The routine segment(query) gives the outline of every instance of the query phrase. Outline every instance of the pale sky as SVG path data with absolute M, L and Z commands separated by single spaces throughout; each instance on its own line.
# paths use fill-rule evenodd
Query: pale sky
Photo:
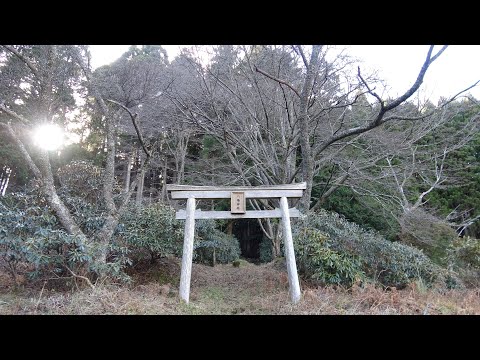
M 390 87 L 389 94 L 393 97 L 405 92 L 414 82 L 419 71 L 425 60 L 429 45 L 353 45 L 346 47 L 346 52 L 362 60 L 361 69 L 364 74 L 370 69 L 378 69 L 380 78 L 384 79 Z M 450 97 L 467 87 L 480 80 L 480 45 L 452 45 L 429 67 L 420 91 L 421 98 L 430 98 L 435 104 L 440 96 Z M 93 68 L 113 62 L 127 50 L 130 45 L 91 45 L 92 61 Z M 180 51 L 181 45 L 161 45 L 166 49 L 170 62 Z M 469 91 L 475 98 L 480 99 L 480 84 Z M 442 46 L 436 46 L 434 52 L 439 50 Z

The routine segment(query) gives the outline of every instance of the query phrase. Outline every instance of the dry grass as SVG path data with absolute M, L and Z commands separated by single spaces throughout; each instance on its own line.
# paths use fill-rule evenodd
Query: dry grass
M 330 287 L 317 288 L 302 283 L 303 295 L 300 304 L 292 305 L 289 300 L 287 275 L 284 270 L 273 264 L 255 265 L 243 262 L 239 268 L 229 265 L 218 265 L 214 268 L 193 263 L 190 304 L 186 305 L 178 300 L 178 289 L 180 263 L 179 259 L 166 259 L 153 266 L 141 263 L 131 274 L 134 280 L 132 285 L 98 285 L 95 289 L 85 288 L 78 290 L 60 291 L 49 286 L 28 286 L 15 290 L 4 275 L 0 273 L 0 314 L 480 314 L 480 290 L 454 290 L 443 292 L 436 290 L 426 290 L 416 283 L 403 290 L 390 289 L 385 290 L 369 285 L 363 287 L 355 286 L 349 290 Z

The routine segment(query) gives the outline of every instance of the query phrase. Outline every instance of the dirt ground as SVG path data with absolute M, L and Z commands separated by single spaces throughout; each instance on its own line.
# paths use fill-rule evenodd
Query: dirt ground
M 131 285 L 109 284 L 96 284 L 95 289 L 85 286 L 75 287 L 62 290 L 48 283 L 21 286 L 15 289 L 6 274 L 0 274 L 0 314 L 185 314 L 223 314 L 228 315 L 241 314 L 398 314 L 480 314 L 480 290 L 456 290 L 444 291 L 423 289 L 414 284 L 402 290 L 391 289 L 385 290 L 369 285 L 347 289 L 328 287 L 316 287 L 302 282 L 302 299 L 298 305 L 292 305 L 289 299 L 287 275 L 283 265 L 278 263 L 256 265 L 242 260 L 240 267 L 235 267 L 230 264 L 212 267 L 193 263 L 190 302 L 186 304 L 180 301 L 178 295 L 178 286 L 180 274 L 180 260 L 175 258 L 161 260 L 155 265 L 139 264 L 131 273 L 133 281 Z

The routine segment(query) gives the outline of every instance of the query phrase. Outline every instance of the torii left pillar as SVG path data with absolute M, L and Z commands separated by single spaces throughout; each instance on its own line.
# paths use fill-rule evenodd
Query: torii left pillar
M 195 210 L 196 202 L 194 197 L 187 198 L 186 214 L 186 218 L 184 238 L 184 243 L 183 250 L 181 271 L 180 286 L 180 297 L 188 304 L 189 300 L 192 264 L 193 248 L 194 239 L 195 223 Z

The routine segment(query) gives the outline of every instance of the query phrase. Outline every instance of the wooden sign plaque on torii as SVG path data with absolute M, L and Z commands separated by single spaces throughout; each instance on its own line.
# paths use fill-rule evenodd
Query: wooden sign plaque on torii
M 290 221 L 290 217 L 299 217 L 300 213 L 297 208 L 288 208 L 288 198 L 301 198 L 306 187 L 306 182 L 301 183 L 281 185 L 248 187 L 226 186 L 221 187 L 211 186 L 167 185 L 167 191 L 171 192 L 171 198 L 175 200 L 187 199 L 186 210 L 179 210 L 176 214 L 176 219 L 186 219 L 180 283 L 180 296 L 187 304 L 189 300 L 194 236 L 194 219 L 231 219 L 260 218 L 282 218 L 283 231 L 285 244 L 285 253 L 291 299 L 294 304 L 300 300 L 300 289 L 294 251 Z M 231 211 L 209 211 L 195 210 L 196 204 L 196 199 L 231 199 Z M 273 210 L 246 210 L 246 199 L 266 199 L 269 198 L 280 198 L 280 207 Z

